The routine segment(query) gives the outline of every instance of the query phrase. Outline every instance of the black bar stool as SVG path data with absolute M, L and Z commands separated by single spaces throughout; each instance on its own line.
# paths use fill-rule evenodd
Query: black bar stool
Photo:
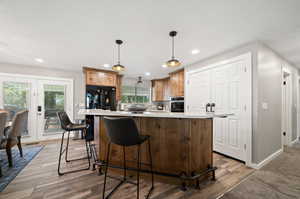
M 107 136 L 109 137 L 105 168 L 105 173 L 103 189 L 103 199 L 105 198 L 105 186 L 106 186 L 107 172 L 109 164 L 109 159 L 110 153 L 111 143 L 122 146 L 123 148 L 123 165 L 124 169 L 123 180 L 120 180 L 120 182 L 106 197 L 108 198 L 124 183 L 129 183 L 136 184 L 127 180 L 126 173 L 126 166 L 125 147 L 137 145 L 137 184 L 136 182 L 137 188 L 137 199 L 139 199 L 139 176 L 141 168 L 140 149 L 141 144 L 148 140 L 148 149 L 150 162 L 149 167 L 150 165 L 152 181 L 151 187 L 146 197 L 146 198 L 150 198 L 149 197 L 154 188 L 154 178 L 152 164 L 152 160 L 150 144 L 150 136 L 144 135 L 140 135 L 134 120 L 131 118 L 120 118 L 104 117 L 104 121 L 107 132 Z
M 90 144 L 87 139 L 85 139 L 85 143 L 86 147 L 87 157 L 69 160 L 68 157 L 69 142 L 70 132 L 79 131 L 83 131 L 85 137 L 86 135 L 86 131 L 88 127 L 88 125 L 84 124 L 75 124 L 71 122 L 67 114 L 63 111 L 64 112 L 57 112 L 57 115 L 59 119 L 61 126 L 62 129 L 64 130 L 62 134 L 61 144 L 60 149 L 58 167 L 58 175 L 63 175 L 68 173 L 72 173 L 85 170 L 89 170 L 91 165 L 90 160 L 90 155 L 89 146 Z M 88 167 L 86 168 L 79 169 L 63 172 L 60 171 L 61 160 L 62 156 L 65 152 L 65 161 L 68 162 L 85 159 L 89 160 L 88 161 Z M 63 150 L 63 146 L 64 138 L 66 132 L 68 133 L 67 138 L 67 143 L 65 148 Z

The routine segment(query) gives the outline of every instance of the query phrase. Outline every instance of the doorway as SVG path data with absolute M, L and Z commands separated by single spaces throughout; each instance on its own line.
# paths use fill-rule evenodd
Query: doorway
M 283 70 L 282 91 L 282 144 L 283 146 L 288 145 L 291 143 L 292 127 L 292 83 L 291 74 L 289 71 L 285 70 Z
M 22 136 L 23 142 L 33 142 L 43 140 L 59 138 L 62 131 L 60 128 L 60 124 L 55 112 L 66 111 L 73 120 L 73 80 L 69 79 L 63 79 L 47 77 L 34 76 L 7 74 L 0 74 L 0 108 L 9 111 L 9 116 L 8 120 L 11 121 L 16 113 L 21 110 L 27 109 L 29 111 L 28 120 L 28 128 L 24 132 Z

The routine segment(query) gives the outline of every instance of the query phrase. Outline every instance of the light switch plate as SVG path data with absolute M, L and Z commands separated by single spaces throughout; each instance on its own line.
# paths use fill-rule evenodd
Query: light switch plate
M 264 102 L 262 104 L 262 109 L 267 110 L 268 110 L 268 103 Z

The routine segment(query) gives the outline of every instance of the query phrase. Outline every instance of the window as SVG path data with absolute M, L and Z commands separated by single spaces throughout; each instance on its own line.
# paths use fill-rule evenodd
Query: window
M 146 87 L 136 86 L 138 87 L 125 85 L 123 86 L 122 87 L 122 94 L 121 103 L 149 103 L 150 101 L 150 88 Z M 136 92 L 136 96 L 135 94 Z

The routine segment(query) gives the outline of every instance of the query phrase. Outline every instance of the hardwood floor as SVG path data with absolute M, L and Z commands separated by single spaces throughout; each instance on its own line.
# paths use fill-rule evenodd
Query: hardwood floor
M 86 171 L 60 176 L 57 175 L 57 166 L 59 146 L 59 141 L 44 143 L 45 147 L 7 187 L 0 195 L 0 199 L 18 199 L 23 198 L 27 199 L 32 198 L 36 199 L 41 198 L 48 198 L 52 199 L 59 198 L 70 199 L 89 198 L 101 198 L 103 180 L 104 176 L 97 175 L 96 171 Z M 214 154 L 214 165 L 218 167 L 216 174 L 217 181 L 207 181 L 201 184 L 199 189 L 190 189 L 183 193 L 176 185 L 172 185 L 156 182 L 154 191 L 150 198 L 155 199 L 178 199 L 211 198 L 216 198 L 248 176 L 248 175 L 254 171 L 238 161 L 230 159 L 218 154 Z M 131 199 L 136 197 L 136 186 L 128 184 L 121 187 L 111 198 Z M 84 154 L 85 147 L 82 141 L 72 141 L 70 148 L 70 158 L 74 157 L 78 158 L 80 154 Z M 68 169 L 77 168 L 86 166 L 86 160 L 82 160 L 63 165 Z M 140 198 L 147 193 L 150 184 L 148 181 L 141 180 L 141 193 Z M 118 181 L 108 178 L 107 193 Z

